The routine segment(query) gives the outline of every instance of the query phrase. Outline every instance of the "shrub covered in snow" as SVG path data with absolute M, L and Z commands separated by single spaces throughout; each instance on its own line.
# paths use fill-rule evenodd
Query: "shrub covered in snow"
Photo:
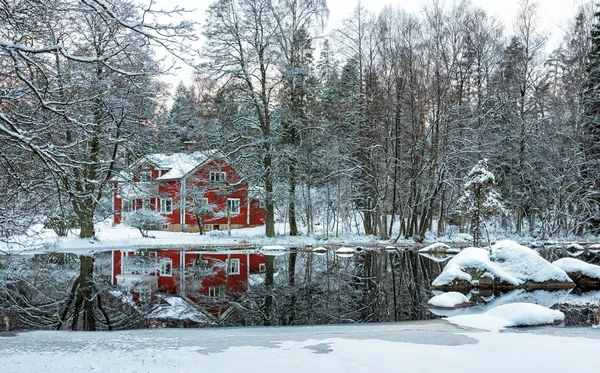
M 145 209 L 141 209 L 132 212 L 127 215 L 126 222 L 128 225 L 139 230 L 143 237 L 148 237 L 148 231 L 152 229 L 158 229 L 158 226 L 166 223 L 167 219 L 157 211 Z

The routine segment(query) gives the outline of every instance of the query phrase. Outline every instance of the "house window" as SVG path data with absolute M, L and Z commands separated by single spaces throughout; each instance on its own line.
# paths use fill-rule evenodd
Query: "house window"
M 143 199 L 142 204 L 142 209 L 147 210 L 151 209 L 150 208 L 150 199 Z
M 160 210 L 162 214 L 171 214 L 172 212 L 172 198 L 161 198 L 160 201 Z
M 224 172 L 215 172 L 211 171 L 210 174 L 210 180 L 214 182 L 222 182 L 226 181 L 226 173 Z
M 161 276 L 168 276 L 168 277 L 172 276 L 172 260 L 170 259 L 163 259 L 160 263 L 160 269 L 159 267 L 160 275 Z
M 168 230 L 169 226 L 169 224 L 162 224 L 162 229 L 164 230 Z
M 124 213 L 128 213 L 132 211 L 132 201 L 126 200 L 122 200 L 122 212 Z
M 209 287 L 209 296 L 213 298 L 224 298 L 225 296 L 225 287 L 223 286 L 216 286 L 212 287 L 213 286 Z
M 240 213 L 240 199 L 238 198 L 231 198 L 227 200 L 227 209 L 228 213 L 232 215 L 236 215 Z
M 259 272 L 262 273 L 266 272 L 266 264 L 264 263 L 260 263 L 259 266 Z
M 240 260 L 238 259 L 229 259 L 228 262 L 228 274 L 233 275 L 239 275 L 240 273 Z

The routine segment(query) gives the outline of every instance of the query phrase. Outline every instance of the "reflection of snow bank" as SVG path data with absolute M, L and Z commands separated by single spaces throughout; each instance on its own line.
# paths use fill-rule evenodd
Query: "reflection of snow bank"
M 461 306 L 470 301 L 464 294 L 457 292 L 448 292 L 440 295 L 434 296 L 428 303 L 428 307 L 445 308 L 456 308 L 457 306 Z
M 432 286 L 452 285 L 455 280 L 464 280 L 472 284 L 480 278 L 474 278 L 465 270 L 469 269 L 478 273 L 483 278 L 489 278 L 493 280 L 498 280 L 509 285 L 518 286 L 528 282 L 544 283 L 548 281 L 571 282 L 566 273 L 561 269 L 544 260 L 536 251 L 520 245 L 513 241 L 500 241 L 491 247 L 491 257 L 488 250 L 473 247 L 464 249 L 452 259 L 448 263 L 441 274 L 433 281 Z
M 162 319 L 185 320 L 190 320 L 199 323 L 214 324 L 214 322 L 183 299 L 175 296 L 160 296 L 164 303 L 157 306 L 151 313 L 147 315 L 147 319 Z
M 497 330 L 513 326 L 536 326 L 553 324 L 564 321 L 564 313 L 538 305 L 527 303 L 511 303 L 494 308 L 482 314 L 455 316 L 447 318 L 448 321 L 454 324 L 468 327 L 491 330 Z

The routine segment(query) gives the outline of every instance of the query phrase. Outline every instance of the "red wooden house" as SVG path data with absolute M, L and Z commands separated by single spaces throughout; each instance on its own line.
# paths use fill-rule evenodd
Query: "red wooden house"
M 218 320 L 224 319 L 233 308 L 231 302 L 237 299 L 247 291 L 250 274 L 257 274 L 265 272 L 266 257 L 262 254 L 241 250 L 233 250 L 218 252 L 175 249 L 136 250 L 116 250 L 112 251 L 111 280 L 112 285 L 119 285 L 129 290 L 138 298 L 142 294 L 150 295 L 159 293 L 174 294 L 178 295 L 197 307 L 204 313 Z
M 161 154 L 148 154 L 130 166 L 129 170 L 121 173 L 114 179 L 113 202 L 113 224 L 117 225 L 127 220 L 127 214 L 135 210 L 144 208 L 159 211 L 167 218 L 168 223 L 158 228 L 164 230 L 194 232 L 200 229 L 197 215 L 193 214 L 193 206 L 197 206 L 197 198 L 203 198 L 202 203 L 210 207 L 213 213 L 199 217 L 205 230 L 222 230 L 230 228 L 242 228 L 263 225 L 265 220 L 265 214 L 257 195 L 253 195 L 248 184 L 229 164 L 225 155 L 219 149 L 189 153 Z

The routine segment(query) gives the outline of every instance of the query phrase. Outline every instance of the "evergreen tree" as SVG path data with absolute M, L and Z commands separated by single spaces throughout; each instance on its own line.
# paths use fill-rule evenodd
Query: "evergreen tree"
M 463 213 L 471 219 L 471 230 L 473 238 L 473 245 L 478 246 L 481 239 L 482 229 L 485 225 L 485 220 L 495 215 L 501 214 L 504 210 L 500 199 L 500 195 L 494 188 L 496 183 L 494 174 L 489 171 L 487 158 L 478 162 L 472 169 L 467 176 L 464 182 L 464 193 L 458 202 L 459 206 Z

